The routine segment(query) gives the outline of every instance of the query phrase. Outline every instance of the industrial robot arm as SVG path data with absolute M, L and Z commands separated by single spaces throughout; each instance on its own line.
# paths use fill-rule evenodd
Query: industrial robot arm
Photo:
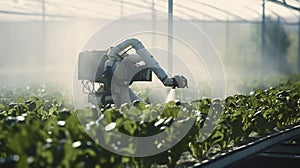
M 115 61 L 119 59 L 119 55 L 118 54 L 126 49 L 126 48 L 131 47 L 135 49 L 137 54 L 139 55 L 148 67 L 152 67 L 152 70 L 165 86 L 167 86 L 175 88 L 184 88 L 188 86 L 187 80 L 184 76 L 176 75 L 172 78 L 168 77 L 168 76 L 163 70 L 153 57 L 140 41 L 134 38 L 130 39 L 128 39 L 122 42 L 116 46 L 111 48 L 108 53 L 109 59 L 106 61 L 105 66 L 105 70 L 108 69 L 114 65 Z

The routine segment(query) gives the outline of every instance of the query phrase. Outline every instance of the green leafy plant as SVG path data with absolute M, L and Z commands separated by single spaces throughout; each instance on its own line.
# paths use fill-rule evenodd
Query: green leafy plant
M 300 83 L 297 76 L 275 87 L 264 90 L 257 90 L 249 95 L 238 95 L 230 96 L 223 100 L 206 98 L 188 102 L 171 101 L 164 105 L 150 105 L 141 103 L 130 106 L 126 104 L 119 109 L 114 108 L 98 111 L 91 109 L 73 109 L 63 95 L 44 86 L 22 88 L 24 89 L 8 88 L 0 88 L 0 167 L 7 167 L 124 167 L 128 166 L 135 167 L 149 167 L 153 165 L 162 164 L 173 168 L 181 158 L 182 154 L 187 152 L 199 161 L 213 158 L 221 153 L 250 142 L 258 138 L 300 123 Z M 120 156 L 106 150 L 100 146 L 89 136 L 85 133 L 85 129 L 100 126 L 96 124 L 101 120 L 106 120 L 105 130 L 110 131 L 114 129 L 130 136 L 148 136 L 157 134 L 169 128 L 172 124 L 177 123 L 179 127 L 186 122 L 193 120 L 193 125 L 186 135 L 175 145 L 165 152 L 152 156 L 135 158 L 131 157 Z M 216 124 L 214 132 L 209 136 L 200 130 L 209 124 Z M 180 129 L 175 128 L 166 130 L 173 136 L 167 137 L 166 141 L 170 141 L 180 133 Z M 78 119 L 79 114 L 84 114 L 90 116 L 82 126 Z M 118 149 L 133 153 L 131 144 Z M 111 139 L 104 137 L 107 144 L 116 144 Z M 188 113 L 193 118 L 184 118 L 180 113 Z M 161 142 L 154 142 L 158 147 L 165 144 Z M 219 117 L 218 123 L 210 122 Z M 129 118 L 138 117 L 138 122 Z M 97 117 L 96 121 L 88 120 Z M 203 139 L 200 137 L 208 137 Z

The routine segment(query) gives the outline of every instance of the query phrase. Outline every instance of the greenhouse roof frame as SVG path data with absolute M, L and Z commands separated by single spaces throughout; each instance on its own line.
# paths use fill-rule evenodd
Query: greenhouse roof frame
M 17 21 L 40 20 L 42 15 L 47 20 L 70 19 L 75 19 L 108 20 L 113 20 L 123 16 L 144 12 L 158 11 L 167 13 L 168 7 L 168 0 L 146 0 L 140 1 L 118 0 L 67 0 L 63 1 L 57 0 L 0 0 L 0 21 Z M 210 22 L 223 22 L 227 21 L 234 22 L 260 22 L 261 18 L 262 0 L 233 0 L 229 1 L 219 0 L 210 1 L 200 0 L 191 0 L 184 3 L 178 1 L 174 1 L 174 15 L 184 19 L 193 20 L 198 20 Z M 281 18 L 284 23 L 297 23 L 299 18 L 300 4 L 300 0 L 267 0 L 266 11 L 267 16 Z M 44 7 L 46 11 L 42 11 Z

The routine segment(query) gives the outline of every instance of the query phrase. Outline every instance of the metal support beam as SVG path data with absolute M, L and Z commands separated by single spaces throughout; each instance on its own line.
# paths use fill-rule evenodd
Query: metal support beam
M 286 7 L 294 10 L 300 11 L 300 8 L 295 6 L 289 5 L 288 2 L 287 4 L 285 0 L 282 1 L 282 2 L 278 0 L 270 0 L 270 1 L 275 3 Z
M 230 43 L 229 36 L 230 30 L 229 29 L 229 25 L 230 27 L 229 22 L 227 17 L 226 24 L 226 29 L 225 34 L 226 32 L 225 37 L 226 37 L 225 42 L 226 49 L 225 50 L 226 52 L 224 60 L 226 64 L 229 63 L 229 58 L 230 60 L 229 53 L 229 41 Z
M 12 11 L 0 10 L 0 14 L 5 14 L 16 15 L 31 16 L 41 16 L 45 15 L 45 17 L 61 18 L 73 18 L 75 17 L 63 15 L 54 15 L 39 13 L 34 13 L 22 12 Z
M 264 75 L 265 59 L 265 0 L 263 0 L 262 5 L 262 21 L 261 26 L 262 24 L 261 31 L 261 68 L 260 66 L 261 72 L 261 76 L 263 79 Z
M 285 59 L 281 57 L 283 57 L 281 47 L 281 36 L 283 32 L 281 30 L 280 32 L 280 27 L 281 21 L 279 15 L 277 18 L 277 27 L 276 42 L 276 49 L 277 51 L 275 57 L 276 55 L 276 66 L 277 66 L 276 68 L 279 73 L 282 69 L 281 67 L 285 65 L 282 65 L 282 60 Z
M 298 27 L 298 53 L 297 68 L 298 72 L 300 72 L 300 16 L 299 14 Z
M 247 144 L 240 147 L 232 151 L 225 153 L 220 156 L 216 158 L 202 163 L 198 163 L 193 166 L 194 167 L 210 168 L 221 167 L 233 166 L 239 162 L 250 158 L 261 153 L 263 151 L 273 146 L 298 137 L 299 137 L 300 133 L 300 125 L 299 125 L 292 128 L 281 131 L 268 136 L 266 136 L 252 143 Z
M 123 7 L 123 0 L 121 0 L 120 3 L 120 12 L 121 18 L 122 18 L 124 14 Z
M 156 24 L 156 20 L 155 5 L 155 0 L 152 0 L 151 10 L 152 12 L 152 48 L 155 48 L 155 36 Z
M 41 1 L 42 5 L 41 3 L 42 13 L 42 27 L 41 42 L 42 40 L 41 45 L 42 45 L 41 48 L 41 59 L 42 59 L 41 61 L 42 71 L 40 72 L 45 73 L 46 59 L 46 34 L 45 36 L 46 32 L 46 24 L 45 26 L 46 22 L 46 3 L 45 1 L 47 0 L 43 0 Z
M 173 0 L 169 0 L 168 3 L 168 72 L 171 73 L 172 73 L 173 69 L 172 65 L 173 59 L 172 60 L 173 46 L 173 38 L 172 40 L 173 32 Z

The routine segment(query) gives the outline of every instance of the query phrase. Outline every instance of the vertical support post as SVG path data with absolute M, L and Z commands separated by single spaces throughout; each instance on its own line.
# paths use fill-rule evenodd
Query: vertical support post
M 283 60 L 282 56 L 283 58 L 281 47 L 281 36 L 282 34 L 280 33 L 283 33 L 280 28 L 281 20 L 280 22 L 280 18 L 278 15 L 277 19 L 276 28 L 277 26 L 276 43 L 276 49 L 277 51 L 275 57 L 276 55 L 276 66 L 278 73 L 280 73 L 282 69 L 282 66 L 287 66 L 285 65 L 284 65 L 282 61 Z
M 299 14 L 298 27 L 298 53 L 297 68 L 298 72 L 300 72 L 300 16 Z
M 152 0 L 152 8 L 151 6 L 152 14 L 152 47 L 155 48 L 155 35 L 156 21 L 155 6 L 155 0 Z
M 123 13 L 123 0 L 121 0 L 120 3 L 120 12 L 121 18 L 122 18 L 124 14 Z
M 229 56 L 229 21 L 227 17 L 226 24 L 226 37 L 225 44 L 226 42 L 225 46 L 226 46 L 225 52 L 226 52 L 224 60 L 226 64 L 227 62 L 228 64 Z
M 46 51 L 45 53 L 46 45 L 46 35 L 45 37 L 46 29 L 46 8 L 45 3 L 46 3 L 45 1 L 47 0 L 42 0 L 42 33 L 41 37 L 42 41 L 41 43 L 42 47 L 41 45 L 42 62 L 42 73 L 45 73 L 46 59 Z
M 225 66 L 227 66 L 227 63 L 230 62 L 229 59 L 229 14 L 228 10 L 231 8 L 228 8 L 227 4 L 224 6 L 226 10 L 226 19 L 225 34 L 225 55 L 223 59 L 224 63 L 225 61 Z
M 42 0 L 42 20 L 44 24 L 45 22 L 45 11 L 46 13 L 45 4 L 45 0 Z
M 262 7 L 262 20 L 261 35 L 261 68 L 260 66 L 261 73 L 261 77 L 265 76 L 264 75 L 265 58 L 265 0 L 263 0 Z
M 168 3 L 168 72 L 171 73 L 172 73 L 173 69 L 172 65 L 173 59 L 172 61 L 173 45 L 173 38 L 172 40 L 173 32 L 173 0 L 169 0 Z

